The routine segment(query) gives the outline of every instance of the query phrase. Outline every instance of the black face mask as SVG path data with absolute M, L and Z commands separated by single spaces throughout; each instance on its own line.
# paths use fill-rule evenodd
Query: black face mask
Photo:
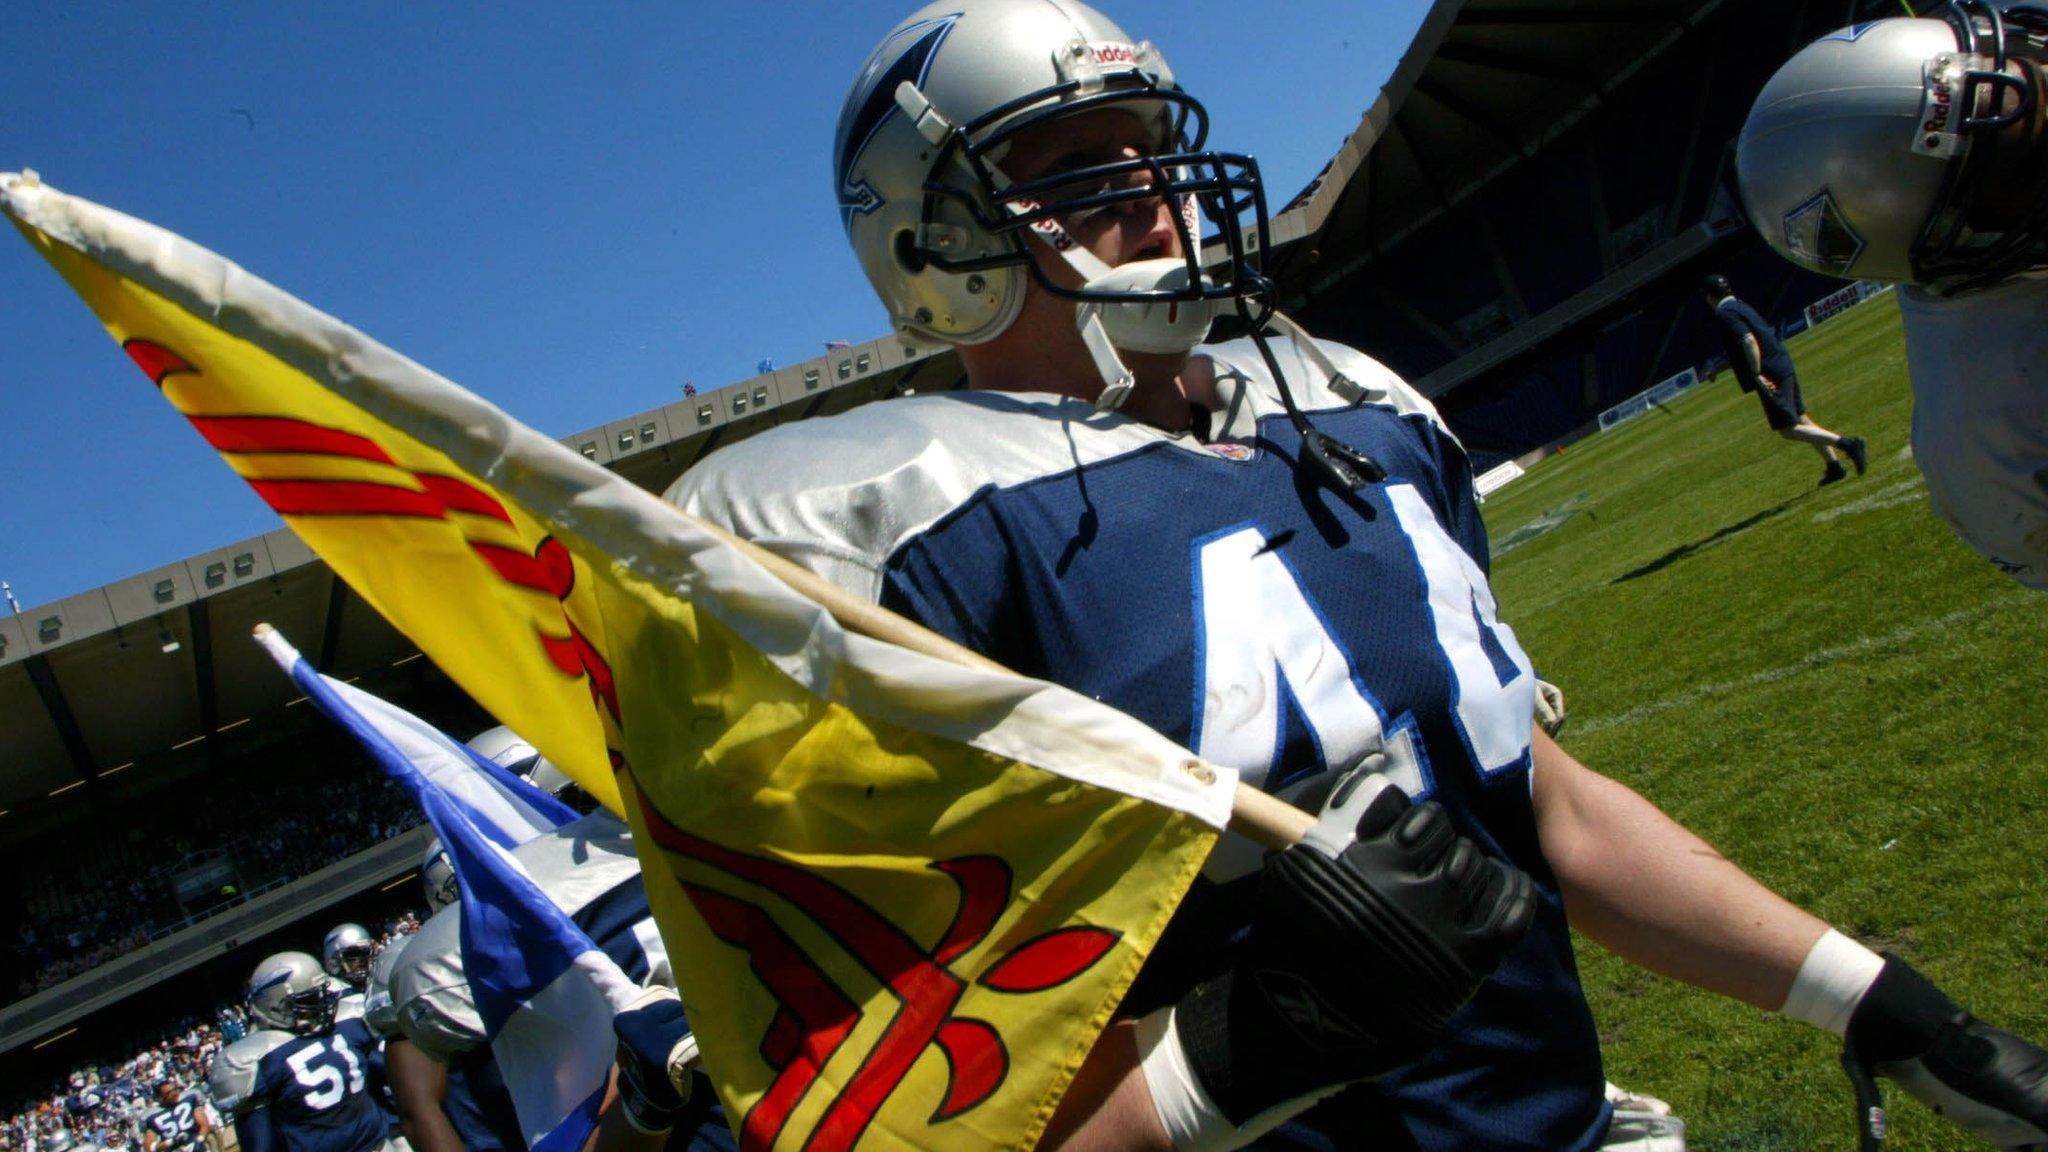
M 1981 287 L 2048 260 L 2048 143 L 2040 129 L 2044 103 L 2048 101 L 2048 5 L 2026 3 L 2000 8 L 1989 0 L 1951 0 L 1943 15 L 1957 33 L 1959 51 L 1991 61 L 1992 67 L 1965 70 L 1958 106 L 1966 111 L 1956 130 L 1971 140 L 1970 150 L 1951 167 L 1938 208 L 1930 217 L 1912 254 L 1917 280 L 1942 284 L 1945 295 Z M 2011 195 L 1997 198 L 2009 207 L 1998 220 L 1987 219 L 1982 209 L 1989 179 L 2018 180 L 2022 186 Z M 2016 164 L 2009 157 L 2011 148 L 2025 148 L 2029 155 Z

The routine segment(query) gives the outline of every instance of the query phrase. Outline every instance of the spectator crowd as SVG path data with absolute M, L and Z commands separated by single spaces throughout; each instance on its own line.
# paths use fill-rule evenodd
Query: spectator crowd
M 204 1017 L 190 1017 L 125 1060 L 110 1065 L 92 1064 L 73 1070 L 47 1093 L 21 1104 L 0 1122 L 0 1148 L 10 1152 L 62 1152 L 66 1150 L 140 1148 L 145 1118 L 159 1107 L 152 1088 L 166 1078 L 205 1099 L 204 1077 L 214 1054 L 248 1029 L 246 1013 L 240 1004 L 226 1004 Z
M 0 868 L 16 881 L 0 897 L 0 936 L 9 946 L 0 956 L 0 993 L 10 1003 L 66 981 L 266 888 L 310 874 L 420 824 L 418 808 L 403 790 L 357 759 L 331 749 L 312 752 L 288 774 L 265 766 L 217 771 L 96 812 L 90 818 L 0 850 Z M 220 882 L 180 899 L 178 877 L 196 872 L 218 875 Z

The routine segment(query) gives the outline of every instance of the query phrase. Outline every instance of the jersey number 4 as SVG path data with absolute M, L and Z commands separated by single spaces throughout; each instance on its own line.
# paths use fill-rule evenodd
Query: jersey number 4
M 363 1091 L 365 1080 L 361 1061 L 343 1038 L 337 1034 L 329 1036 L 326 1044 L 308 1045 L 288 1057 L 287 1062 L 300 1086 L 306 1089 L 305 1104 L 312 1111 L 323 1111 L 339 1103 L 347 1096 Z
M 1200 673 L 1193 742 L 1198 755 L 1243 770 L 1246 780 L 1276 791 L 1330 769 L 1347 768 L 1376 752 L 1388 754 L 1388 774 L 1418 800 L 1434 790 L 1407 716 L 1391 717 L 1357 671 L 1360 667 L 1296 572 L 1257 526 L 1244 526 L 1199 541 L 1195 555 Z M 1499 621 L 1494 598 L 1478 565 L 1444 530 L 1434 512 L 1412 486 L 1396 483 L 1385 490 L 1419 569 L 1434 638 L 1454 682 L 1456 724 L 1471 761 L 1483 777 L 1526 766 L 1533 709 L 1534 671 L 1511 630 Z M 1289 699 L 1313 736 L 1323 762 L 1274 776 Z

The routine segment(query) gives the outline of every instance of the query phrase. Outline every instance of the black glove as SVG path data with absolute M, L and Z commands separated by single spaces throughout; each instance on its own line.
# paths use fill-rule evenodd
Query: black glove
M 1339 784 L 1317 830 L 1308 839 L 1267 859 L 1245 953 L 1229 972 L 1190 991 L 1175 1008 L 1174 1020 L 1191 1067 L 1223 1114 L 1236 1125 L 1279 1105 L 1389 1071 L 1419 1055 L 1528 930 L 1537 905 L 1530 879 L 1456 835 L 1446 814 L 1433 802 L 1415 806 L 1386 777 L 1359 771 Z
M 1891 1079 L 1933 1110 L 1995 1146 L 2008 1149 L 2048 1148 L 2048 1052 L 2017 1036 L 1978 1021 L 1899 957 L 1885 952 L 1885 965 L 1853 1014 L 1847 1030 L 1843 1063 L 1858 1091 L 1858 1119 L 1864 1148 L 1873 1148 L 1882 1137 L 1885 1118 L 1871 1073 Z
M 617 1040 L 618 1088 L 628 1124 L 646 1134 L 672 1130 L 690 1101 L 692 1079 L 690 1065 L 696 1059 L 696 1045 L 677 992 L 658 985 L 647 990 L 626 1009 L 614 1015 L 613 1026 Z

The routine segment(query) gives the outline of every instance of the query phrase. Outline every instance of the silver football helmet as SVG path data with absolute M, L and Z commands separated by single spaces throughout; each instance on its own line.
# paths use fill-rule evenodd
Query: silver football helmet
M 540 757 L 538 750 L 507 726 L 498 726 L 480 733 L 467 742 L 467 746 L 485 759 L 518 775 L 526 776 Z
M 1267 243 L 1267 212 L 1256 163 L 1249 157 L 1204 150 L 1208 116 L 1200 103 L 1180 89 L 1161 53 L 1076 0 L 946 0 L 919 10 L 896 26 L 869 55 L 845 100 L 836 135 L 833 178 L 844 226 L 864 270 L 899 330 L 947 344 L 978 344 L 998 337 L 1017 318 L 1029 280 L 1079 304 L 1079 324 L 1112 393 L 1121 367 L 1110 350 L 1184 352 L 1206 336 L 1216 304 L 1270 294 L 1257 262 Z M 1156 136 L 1152 154 L 1131 158 L 1097 158 L 1018 184 L 1003 170 L 1003 159 L 1020 131 L 1104 107 L 1130 110 Z M 1182 256 L 1107 267 L 1068 234 L 1081 219 L 1122 205 L 1164 199 L 1173 205 Z M 1034 264 L 1027 237 L 1034 234 L 1076 269 L 1081 288 L 1057 285 Z M 1228 258 L 1205 273 L 1201 264 L 1204 217 Z
M 2048 189 L 2032 187 L 2030 208 L 1995 224 L 1984 213 L 1986 156 L 2004 141 L 1994 136 L 2032 116 L 2044 98 L 2040 63 L 2048 40 L 2048 7 L 2032 4 L 1995 5 L 1987 0 L 1953 0 L 1940 19 L 1888 18 L 1839 30 L 1802 49 L 1775 74 L 1758 97 L 1736 144 L 1737 177 L 1750 218 L 1770 245 L 1797 265 L 1826 275 L 1942 286 L 1949 290 L 1986 283 L 2043 261 L 2043 239 L 2048 236 Z
M 437 838 L 430 842 L 422 860 L 421 873 L 427 901 L 431 910 L 437 912 L 460 901 L 460 888 L 452 863 L 441 841 Z
M 332 1027 L 339 994 L 317 961 L 308 953 L 292 951 L 268 956 L 256 966 L 247 984 L 246 993 L 250 1014 L 265 1027 L 303 1035 L 323 1034 Z
M 363 987 L 376 949 L 375 940 L 362 925 L 347 921 L 330 930 L 322 940 L 322 964 L 327 973 L 359 989 Z
M 571 792 L 578 787 L 568 775 L 540 754 L 538 750 L 508 727 L 500 726 L 479 734 L 466 743 L 469 748 L 493 763 L 523 778 L 544 792 L 573 804 Z

